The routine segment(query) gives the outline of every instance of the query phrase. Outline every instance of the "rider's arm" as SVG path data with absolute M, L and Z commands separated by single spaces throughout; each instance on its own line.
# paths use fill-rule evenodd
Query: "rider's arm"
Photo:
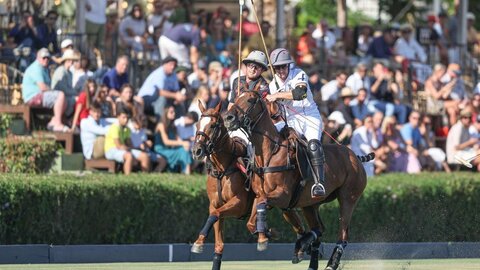
M 307 88 L 306 84 L 300 83 L 302 84 L 297 84 L 295 88 L 290 91 L 282 92 L 278 92 L 274 94 L 266 96 L 269 101 L 274 101 L 279 99 L 294 100 L 301 100 L 305 98 L 307 93 Z

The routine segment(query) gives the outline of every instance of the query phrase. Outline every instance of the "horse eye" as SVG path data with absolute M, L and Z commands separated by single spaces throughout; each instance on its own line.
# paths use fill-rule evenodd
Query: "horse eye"
M 257 98 L 251 98 L 247 100 L 247 102 L 252 104 L 255 103 L 256 99 Z

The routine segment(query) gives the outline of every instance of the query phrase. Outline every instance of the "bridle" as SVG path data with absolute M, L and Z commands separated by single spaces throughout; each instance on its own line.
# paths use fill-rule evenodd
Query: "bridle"
M 250 137 L 255 130 L 255 128 L 264 114 L 267 110 L 265 106 L 264 102 L 261 101 L 261 97 L 259 93 L 255 91 L 245 91 L 245 93 L 252 93 L 256 96 L 254 101 L 252 103 L 249 99 L 247 102 L 251 104 L 249 106 L 245 111 L 239 106 L 237 104 L 233 104 L 233 107 L 240 112 L 241 116 L 239 120 L 240 124 L 240 128 L 244 129 L 248 136 Z M 261 106 L 261 112 L 257 115 L 253 117 L 249 117 L 251 113 L 259 102 Z
M 226 132 L 220 138 L 221 132 L 221 126 L 222 124 L 218 122 L 221 121 L 221 117 L 217 115 L 213 114 L 202 114 L 201 117 L 210 117 L 216 119 L 216 121 L 209 126 L 212 130 L 212 132 L 211 137 L 203 131 L 197 131 L 195 137 L 195 142 L 199 144 L 204 150 L 207 157 L 211 155 L 215 152 L 215 143 L 219 143 L 229 134 Z M 202 136 L 206 139 L 204 141 L 200 140 L 197 138 Z

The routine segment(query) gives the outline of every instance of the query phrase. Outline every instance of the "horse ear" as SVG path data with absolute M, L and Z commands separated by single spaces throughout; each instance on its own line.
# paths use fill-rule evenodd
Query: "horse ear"
M 198 100 L 198 102 L 199 108 L 202 114 L 203 114 L 205 110 L 206 110 L 204 106 L 200 100 Z
M 219 113 L 220 112 L 222 103 L 220 102 L 219 102 L 214 109 L 216 112 L 217 113 Z

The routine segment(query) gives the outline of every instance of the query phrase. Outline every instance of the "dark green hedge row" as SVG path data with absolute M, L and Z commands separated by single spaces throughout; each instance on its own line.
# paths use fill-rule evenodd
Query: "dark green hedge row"
M 22 244 L 29 243 L 74 244 L 184 243 L 194 241 L 208 214 L 208 201 L 204 188 L 205 176 L 186 176 L 175 174 L 136 174 L 127 177 L 122 175 L 96 174 L 79 177 L 68 175 L 33 175 L 1 174 L 0 179 L 0 244 Z M 465 173 L 454 174 L 386 175 L 369 180 L 367 188 L 354 213 L 350 234 L 352 242 L 380 241 L 480 241 L 480 215 L 478 209 L 480 205 L 480 178 L 477 174 Z M 327 228 L 323 241 L 336 242 L 338 223 L 338 211 L 337 202 L 321 206 L 321 216 Z M 245 228 L 245 220 L 230 219 L 226 223 L 225 242 L 241 242 L 254 241 Z M 283 221 L 278 210 L 270 210 L 269 215 L 269 225 L 281 231 L 281 238 L 276 242 L 291 242 L 295 237 L 288 225 Z
M 57 151 L 59 148 L 54 139 L 48 138 L 15 137 L 14 137 L 8 137 L 10 138 L 0 139 L 0 172 L 15 173 L 38 173 L 47 172 L 53 164 Z

